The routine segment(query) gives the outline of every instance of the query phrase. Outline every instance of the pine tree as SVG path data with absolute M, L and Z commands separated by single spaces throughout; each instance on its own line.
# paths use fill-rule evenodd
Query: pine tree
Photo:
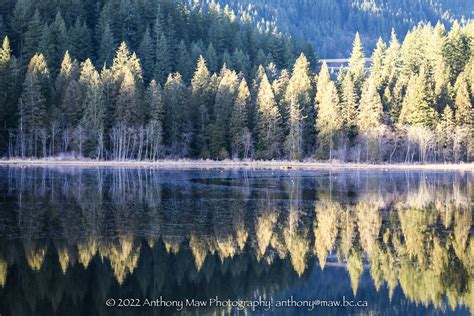
M 219 64 L 218 59 L 217 53 L 212 43 L 208 46 L 205 57 L 209 70 L 213 73 L 218 71 Z
M 89 30 L 85 22 L 81 22 L 81 18 L 77 18 L 74 26 L 69 28 L 68 34 L 69 40 L 69 46 L 71 50 L 72 55 L 79 60 L 83 61 L 92 55 L 92 48 L 91 44 L 92 38 Z
M 364 78 L 366 73 L 365 66 L 366 61 L 365 60 L 365 56 L 362 44 L 359 33 L 356 33 L 355 39 L 354 39 L 352 51 L 349 63 L 348 73 L 354 83 L 355 88 L 358 96 L 360 96 L 361 91 Z
M 166 37 L 163 33 L 158 36 L 156 47 L 156 61 L 154 75 L 155 79 L 160 83 L 164 82 L 168 75 L 171 71 L 171 66 L 169 49 Z
M 102 158 L 103 154 L 103 147 L 102 138 L 104 130 L 105 109 L 103 100 L 102 85 L 99 74 L 93 65 L 90 59 L 88 59 L 81 64 L 81 71 L 79 79 L 79 83 L 81 87 L 83 97 L 83 101 L 82 105 L 83 111 L 81 126 L 87 133 L 87 143 L 85 147 L 86 153 L 93 157 Z
M 235 158 L 248 157 L 251 143 L 250 134 L 247 124 L 248 109 L 250 102 L 250 92 L 245 78 L 243 78 L 240 83 L 231 116 L 230 124 L 231 146 L 232 157 Z
M 129 69 L 127 69 L 124 74 L 123 80 L 122 80 L 118 95 L 115 115 L 115 119 L 117 123 L 122 124 L 126 126 L 133 126 L 139 122 L 138 115 L 139 115 L 137 107 L 136 83 L 133 75 Z
M 380 37 L 375 49 L 372 55 L 372 66 L 370 72 L 375 82 L 376 87 L 378 91 L 383 91 L 385 86 L 386 82 L 384 71 L 385 66 L 384 65 L 386 57 L 386 51 L 387 49 L 386 45 Z
M 227 159 L 230 155 L 230 150 L 229 127 L 233 104 L 237 93 L 239 82 L 238 77 L 236 73 L 224 67 L 221 71 L 221 78 L 215 98 L 213 122 L 210 131 L 210 150 L 211 158 L 218 159 Z
M 474 128 L 474 112 L 472 103 L 468 88 L 467 81 L 466 83 L 461 77 L 462 82 L 458 83 L 459 86 L 456 93 L 455 104 L 455 108 L 456 112 L 455 113 L 456 123 L 461 126 L 464 126 L 470 128 Z
M 370 76 L 364 85 L 358 113 L 357 122 L 359 133 L 361 135 L 366 139 L 366 161 L 369 161 L 371 156 L 373 161 L 375 159 L 380 159 L 381 152 L 380 143 L 376 141 L 379 140 L 383 131 L 382 127 L 383 113 L 383 107 L 381 99 L 377 89 L 376 79 L 372 76 Z
M 376 80 L 372 75 L 365 84 L 363 91 L 358 113 L 357 122 L 358 129 L 361 134 L 367 134 L 378 129 L 378 127 L 382 124 L 383 114 L 383 108 L 381 99 L 379 94 L 377 90 L 377 85 Z
M 318 154 L 319 157 L 332 159 L 333 155 L 334 143 L 342 127 L 342 118 L 339 98 L 335 83 L 329 80 L 326 83 L 323 77 L 325 76 L 324 72 L 327 72 L 327 68 L 322 70 L 318 79 L 318 83 L 317 87 L 318 91 L 317 108 L 316 129 L 318 133 L 318 141 L 319 145 Z
M 147 83 L 150 81 L 153 75 L 153 71 L 155 63 L 155 54 L 156 50 L 154 48 L 153 41 L 150 32 L 149 28 L 147 27 L 139 46 L 138 51 L 138 56 L 140 57 L 140 61 L 144 71 L 144 79 Z
M 192 74 L 192 67 L 193 67 L 190 54 L 189 53 L 185 43 L 182 39 L 179 44 L 178 51 L 176 66 L 177 71 L 182 75 L 184 81 L 188 83 L 191 78 Z
M 186 88 L 179 73 L 169 75 L 164 88 L 164 102 L 165 108 L 164 129 L 165 141 L 169 148 L 169 152 L 171 156 L 177 156 L 184 157 L 188 155 L 190 150 L 189 137 L 187 137 L 186 132 L 189 131 L 189 124 L 188 115 L 186 107 Z
M 24 48 L 25 42 L 25 34 L 27 30 L 29 19 L 30 21 L 30 14 L 32 4 L 30 0 L 18 0 L 15 4 L 10 22 L 10 27 L 12 31 L 14 36 L 17 40 L 17 51 L 21 52 Z M 20 60 L 20 64 L 23 64 L 22 60 Z
M 195 156 L 200 156 L 206 158 L 209 156 L 209 150 L 207 142 L 207 137 L 206 133 L 209 122 L 209 116 L 212 111 L 212 107 L 215 96 L 213 93 L 211 79 L 209 71 L 206 65 L 206 60 L 200 55 L 195 72 L 191 82 L 191 111 L 194 134 L 195 138 L 193 142 L 193 152 Z
M 437 116 L 436 111 L 432 108 L 433 100 L 433 95 L 432 82 L 430 78 L 429 71 L 425 65 L 418 76 L 413 76 L 409 81 L 405 97 L 400 114 L 399 123 L 411 125 L 415 126 L 430 127 L 434 126 Z
M 281 119 L 271 86 L 265 73 L 260 84 L 257 99 L 257 119 L 258 141 L 256 149 L 256 155 L 257 159 L 262 159 L 267 160 L 279 158 L 281 154 L 282 146 L 282 140 Z
M 25 33 L 25 39 L 22 51 L 21 52 L 21 57 L 24 63 L 27 63 L 33 56 L 33 55 L 39 51 L 40 41 L 43 27 L 41 21 L 40 15 L 38 10 L 35 10 L 33 16 L 28 24 L 28 29 Z
M 12 53 L 10 46 L 9 38 L 5 36 L 0 51 L 0 125 L 0 154 L 6 149 L 7 129 L 9 126 L 9 119 L 12 114 L 11 107 L 16 80 L 18 75 L 17 64 L 16 60 Z
M 98 57 L 98 65 L 102 66 L 105 65 L 111 65 L 114 55 L 116 48 L 116 43 L 111 29 L 108 23 L 104 26 L 104 30 L 100 33 L 101 37 L 99 50 Z
M 282 126 L 285 139 L 289 133 L 289 107 L 286 101 L 285 97 L 288 85 L 290 80 L 290 76 L 287 70 L 285 69 L 281 71 L 281 72 L 278 78 L 272 82 L 272 87 L 279 110 L 280 114 L 282 118 Z
M 28 69 L 23 86 L 23 90 L 20 99 L 20 108 L 19 127 L 21 142 L 21 155 L 24 156 L 29 152 L 32 156 L 38 157 L 39 152 L 38 145 L 40 134 L 40 129 L 44 128 L 46 124 L 47 106 L 45 97 L 42 91 L 43 90 L 42 83 L 46 77 L 49 77 L 49 72 L 43 55 L 39 54 L 33 56 L 29 64 Z
M 459 74 L 463 71 L 468 61 L 466 57 L 471 55 L 469 39 L 462 29 L 457 21 L 455 21 L 448 36 L 444 49 L 444 53 L 449 69 L 450 78 L 452 83 L 454 83 Z
M 313 95 L 312 83 L 309 63 L 304 55 L 301 55 L 295 63 L 290 81 L 289 82 L 285 97 L 286 102 L 289 104 L 289 134 L 286 140 L 286 145 L 288 156 L 291 160 L 299 160 L 303 158 L 304 154 L 310 150 L 314 145 L 315 133 L 314 124 L 315 114 L 314 116 Z
M 147 141 L 148 145 L 146 149 L 145 157 L 154 160 L 158 159 L 161 156 L 162 146 L 163 117 L 164 113 L 163 97 L 160 85 L 154 80 L 152 80 L 147 88 L 145 98 L 145 106 L 148 120 L 147 135 Z
M 58 10 L 54 21 L 48 28 L 44 27 L 40 45 L 40 51 L 43 53 L 50 63 L 52 68 L 52 73 L 56 75 L 59 69 L 60 62 L 64 54 L 67 49 L 68 38 L 67 29 L 64 21 L 59 11 Z
M 354 84 L 349 75 L 345 75 L 342 80 L 341 87 L 341 111 L 343 130 L 346 137 L 350 139 L 354 138 L 357 132 L 357 124 L 358 108 L 357 97 L 355 89 Z
M 55 101 L 57 104 L 61 104 L 66 90 L 68 87 L 70 82 L 75 79 L 78 74 L 78 65 L 76 60 L 72 60 L 71 55 L 70 57 L 69 51 L 66 51 L 61 66 L 59 73 L 56 79 L 55 90 Z

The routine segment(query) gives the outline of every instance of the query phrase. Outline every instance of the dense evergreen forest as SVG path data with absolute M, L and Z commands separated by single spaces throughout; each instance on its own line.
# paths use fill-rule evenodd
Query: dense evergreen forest
M 420 22 L 435 24 L 439 21 L 450 27 L 455 19 L 461 20 L 472 17 L 474 12 L 474 2 L 470 0 L 419 0 L 415 1 L 399 0 L 199 0 L 203 3 L 214 5 L 228 6 L 233 9 L 242 21 L 251 22 L 262 30 L 278 30 L 289 34 L 298 39 L 310 40 L 317 48 L 318 54 L 323 58 L 347 57 L 350 53 L 354 32 L 360 32 L 367 53 L 375 47 L 377 41 L 380 36 L 387 42 L 390 38 L 390 34 L 392 27 L 402 37 Z
M 0 119 L 2 123 L 0 149 L 6 157 L 52 157 L 65 154 L 100 159 L 131 159 L 190 158 L 293 159 L 318 158 L 360 162 L 471 161 L 473 155 L 474 23 L 454 23 L 449 31 L 441 24 L 416 26 L 400 44 L 394 31 L 388 44 L 380 40 L 372 56 L 373 64 L 367 68 L 363 46 L 359 34 L 355 35 L 349 67 L 340 70 L 337 78 L 332 78 L 326 65 L 318 66 L 312 47 L 296 42 L 281 34 L 257 31 L 248 23 L 241 23 L 229 8 L 210 7 L 197 4 L 190 8 L 171 0 L 131 0 L 39 2 L 21 0 L 3 2 L 0 11 L 3 17 L 2 32 L 6 34 L 0 53 Z

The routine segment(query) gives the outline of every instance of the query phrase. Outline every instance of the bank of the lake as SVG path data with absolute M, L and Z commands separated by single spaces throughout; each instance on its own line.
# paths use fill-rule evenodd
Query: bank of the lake
M 335 162 L 308 160 L 300 162 L 298 161 L 258 161 L 250 160 L 246 161 L 236 160 L 226 160 L 222 161 L 206 160 L 184 160 L 186 159 L 174 160 L 144 161 L 100 161 L 88 159 L 72 160 L 50 159 L 11 159 L 9 160 L 0 160 L 0 165 L 23 166 L 58 166 L 65 167 L 69 166 L 78 167 L 125 167 L 130 168 L 195 169 L 238 169 L 297 170 L 347 169 L 355 170 L 415 170 L 450 171 L 454 170 L 471 172 L 474 171 L 474 163 L 444 164 L 440 163 L 434 164 L 420 164 L 416 163 L 410 164 L 376 164 Z

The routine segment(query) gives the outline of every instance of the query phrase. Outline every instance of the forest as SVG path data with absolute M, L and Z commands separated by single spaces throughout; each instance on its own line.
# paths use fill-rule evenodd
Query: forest
M 346 58 L 350 53 L 353 36 L 356 31 L 361 32 L 362 40 L 368 53 L 374 48 L 379 37 L 388 42 L 392 28 L 403 36 L 420 22 L 435 24 L 440 21 L 450 28 L 454 20 L 462 20 L 469 19 L 474 11 L 474 2 L 470 0 L 420 0 L 416 1 L 386 0 L 200 0 L 200 2 L 215 5 L 228 6 L 233 9 L 242 21 L 250 22 L 262 30 L 275 30 L 290 34 L 297 39 L 308 40 L 316 46 L 319 56 L 326 58 Z
M 474 94 L 474 23 L 456 21 L 448 29 L 441 23 L 416 25 L 401 41 L 394 30 L 388 43 L 379 40 L 368 64 L 359 32 L 355 33 L 349 65 L 332 74 L 325 64 L 319 64 L 312 46 L 277 32 L 257 30 L 249 23 L 242 23 L 229 7 L 196 5 L 189 6 L 170 0 L 110 0 L 99 2 L 70 0 L 64 2 L 20 0 L 1 3 L 0 11 L 4 17 L 1 29 L 5 35 L 0 53 L 0 118 L 1 123 L 0 152 L 6 157 L 54 157 L 68 155 L 78 158 L 125 160 L 155 160 L 165 158 L 291 160 L 315 159 L 366 162 L 472 162 L 474 150 L 473 98 Z

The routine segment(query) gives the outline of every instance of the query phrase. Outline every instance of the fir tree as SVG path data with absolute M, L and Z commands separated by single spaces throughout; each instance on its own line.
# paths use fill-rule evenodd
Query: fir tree
M 408 85 L 405 99 L 404 99 L 399 121 L 402 124 L 427 127 L 432 127 L 436 121 L 437 115 L 436 111 L 432 108 L 433 100 L 433 95 L 432 82 L 430 79 L 429 71 L 426 67 L 422 67 L 420 74 L 412 77 Z
M 301 55 L 295 63 L 290 81 L 289 82 L 285 97 L 286 102 L 289 104 L 289 134 L 286 140 L 286 145 L 288 157 L 293 160 L 297 160 L 302 159 L 304 155 L 314 144 L 315 133 L 314 128 L 314 120 L 313 93 L 311 76 L 309 63 L 304 55 Z
M 277 158 L 281 155 L 282 143 L 281 117 L 277 106 L 271 86 L 265 73 L 260 84 L 257 99 L 257 118 L 258 140 L 256 148 L 256 158 L 267 160 Z
M 231 116 L 230 124 L 231 146 L 232 158 L 247 158 L 249 153 L 251 141 L 250 136 L 250 132 L 247 125 L 248 108 L 250 101 L 250 92 L 246 80 L 243 78 L 240 83 Z
M 209 123 L 209 116 L 211 112 L 214 98 L 215 98 L 212 89 L 211 77 L 204 58 L 200 55 L 194 75 L 191 82 L 191 101 L 192 107 L 191 112 L 195 139 L 193 142 L 193 151 L 194 155 L 207 158 L 209 155 L 209 148 L 208 148 L 206 131 Z
M 362 44 L 359 33 L 356 33 L 355 39 L 354 39 L 352 51 L 349 63 L 348 73 L 354 83 L 355 89 L 359 97 L 361 91 L 364 77 L 366 72 L 365 67 L 366 62 Z

